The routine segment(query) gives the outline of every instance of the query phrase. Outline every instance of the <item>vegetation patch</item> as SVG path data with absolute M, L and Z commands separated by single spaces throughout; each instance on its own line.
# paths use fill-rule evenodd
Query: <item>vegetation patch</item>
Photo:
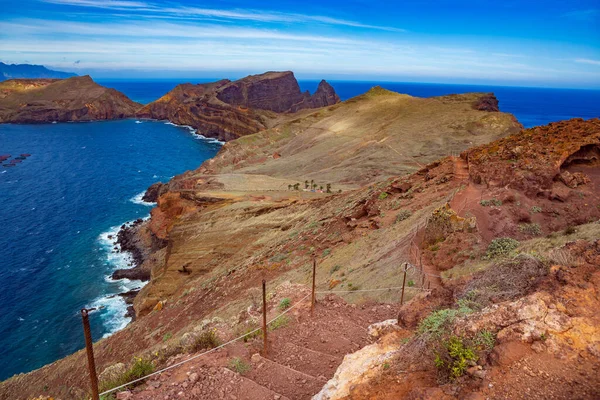
M 291 299 L 289 298 L 283 298 L 280 302 L 278 308 L 282 311 L 283 311 L 289 308 L 291 304 Z
M 541 213 L 543 211 L 541 207 L 537 206 L 533 206 L 530 211 L 532 212 L 530 213 Z
M 403 221 L 407 219 L 412 215 L 411 211 L 407 210 L 401 210 L 396 216 L 395 222 L 397 223 Z
M 221 341 L 217 334 L 216 329 L 211 329 L 209 330 L 205 330 L 200 333 L 195 339 L 190 349 L 191 352 L 195 352 L 201 350 L 214 348 L 220 345 Z
M 442 345 L 436 354 L 434 362 L 439 371 L 442 373 L 443 377 L 455 380 L 465 374 L 466 371 L 470 364 L 476 362 L 478 358 L 476 350 L 469 340 L 455 336 L 451 336 L 448 340 L 444 341 Z
M 149 360 L 139 357 L 135 357 L 133 362 L 128 369 L 118 376 L 107 381 L 100 382 L 99 387 L 100 393 L 125 384 L 145 376 L 153 372 L 154 372 L 154 364 Z M 115 398 L 114 394 L 110 394 L 102 399 L 106 400 Z M 126 387 L 129 388 L 136 386 L 136 384 L 133 384 Z M 126 391 L 126 388 L 121 389 Z
M 286 315 L 282 315 L 269 324 L 269 329 L 272 331 L 281 328 L 285 327 L 289 324 L 290 320 L 288 316 Z
M 491 259 L 495 258 L 508 256 L 511 252 L 517 249 L 520 243 L 516 240 L 508 237 L 493 239 L 486 252 L 485 259 Z
M 540 225 L 536 223 L 527 223 L 523 224 L 519 224 L 519 230 L 523 233 L 532 236 L 538 236 L 542 233 Z
M 233 357 L 229 362 L 229 368 L 238 373 L 242 375 L 248 372 L 251 368 L 250 364 L 249 364 L 239 357 Z
M 502 201 L 498 199 L 491 199 L 487 200 L 482 200 L 480 201 L 480 205 L 486 207 L 496 206 L 500 206 L 502 205 Z

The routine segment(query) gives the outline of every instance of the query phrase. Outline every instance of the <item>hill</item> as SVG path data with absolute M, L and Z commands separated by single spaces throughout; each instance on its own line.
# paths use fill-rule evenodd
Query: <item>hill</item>
M 0 123 L 46 123 L 56 121 L 85 121 L 126 118 L 134 115 L 141 105 L 132 101 L 123 94 L 113 89 L 106 88 L 97 84 L 88 76 L 81 76 L 62 80 L 58 79 L 16 79 L 0 82 Z
M 51 70 L 41 65 L 21 64 L 7 64 L 0 62 L 0 81 L 12 79 L 25 79 L 56 78 L 60 79 L 69 78 L 77 75 L 73 73 Z
M 233 82 L 226 79 L 211 83 L 194 85 L 190 84 L 179 85 L 166 95 L 142 108 L 137 114 L 140 118 L 168 120 L 176 124 L 192 126 L 200 134 L 226 141 L 254 133 L 274 124 L 278 117 L 278 113 L 286 113 L 332 105 L 340 101 L 332 87 L 323 80 L 313 95 L 307 92 L 302 93 L 292 72 L 286 72 L 268 72 L 263 74 L 249 76 Z

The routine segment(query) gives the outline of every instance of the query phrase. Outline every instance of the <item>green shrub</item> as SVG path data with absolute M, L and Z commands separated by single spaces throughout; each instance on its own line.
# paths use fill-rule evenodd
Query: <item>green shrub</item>
M 249 371 L 250 371 L 251 367 L 249 364 L 239 357 L 233 357 L 229 362 L 229 368 L 242 375 Z
M 165 342 L 171 338 L 172 337 L 172 333 L 168 332 L 166 333 L 165 333 L 162 340 L 164 341 L 162 342 Z
M 453 309 L 445 309 L 434 311 L 421 321 L 418 327 L 417 332 L 420 334 L 428 334 L 434 337 L 439 337 L 444 334 L 454 320 L 458 315 L 458 311 Z
M 341 269 L 341 266 L 340 265 L 336 265 L 332 267 L 330 271 L 330 274 L 332 274 L 336 272 Z
M 519 228 L 522 233 L 533 236 L 539 236 L 541 233 L 541 228 L 539 224 L 535 223 L 526 223 L 520 225 Z
M 327 256 L 331 253 L 331 249 L 325 249 L 322 254 L 323 257 Z
M 354 291 L 359 290 L 359 286 L 357 285 L 353 285 L 352 283 L 348 283 L 348 288 L 350 291 Z
M 291 303 L 291 302 L 290 298 L 283 298 L 280 302 L 278 307 L 281 311 L 285 310 L 290 307 Z
M 516 240 L 511 238 L 504 237 L 502 238 L 498 238 L 493 240 L 488 247 L 486 252 L 485 259 L 491 259 L 506 256 L 516 249 L 517 249 L 520 243 Z
M 436 356 L 434 362 L 437 368 L 442 371 L 445 375 L 452 380 L 455 380 L 465 374 L 470 362 L 477 361 L 478 358 L 475 349 L 468 344 L 465 340 L 459 337 L 451 336 L 444 344 L 440 352 Z
M 496 336 L 493 332 L 486 330 L 482 330 L 477 333 L 475 340 L 475 343 L 479 346 L 484 350 L 489 352 L 493 349 L 496 342 Z
M 388 197 L 388 193 L 386 192 L 381 192 L 379 195 L 379 200 L 384 200 Z
M 122 385 L 145 376 L 154 372 L 154 366 L 151 361 L 140 357 L 135 357 L 133 362 L 127 370 L 121 375 L 109 381 L 100 382 L 99 387 L 100 393 Z M 132 384 L 122 390 L 136 386 L 136 384 Z M 108 395 L 105 399 L 114 398 L 112 395 Z
M 190 350 L 193 352 L 201 350 L 214 348 L 220 345 L 221 342 L 216 332 L 216 329 L 206 330 L 202 331 L 200 335 L 196 337 L 192 345 Z
M 402 210 L 397 214 L 395 222 L 397 223 L 407 219 L 412 215 L 411 211 L 407 210 Z
M 502 201 L 497 199 L 490 199 L 488 200 L 481 200 L 479 204 L 485 207 L 492 206 L 500 206 L 502 205 Z
M 542 212 L 542 208 L 538 206 L 533 206 L 530 211 L 532 212 L 530 213 L 540 213 Z
M 409 280 L 407 284 L 409 287 L 414 287 L 415 285 L 414 281 L 413 280 Z

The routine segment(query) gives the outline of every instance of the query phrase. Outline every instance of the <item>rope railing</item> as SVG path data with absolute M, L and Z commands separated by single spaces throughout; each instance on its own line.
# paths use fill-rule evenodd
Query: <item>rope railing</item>
M 263 329 L 261 328 L 257 328 L 227 342 L 202 353 L 193 356 L 187 359 L 137 379 L 103 392 L 98 395 L 103 396 L 114 392 L 131 385 L 142 381 L 148 378 L 162 373 L 168 370 L 175 368 L 198 358 L 216 351 L 230 344 L 240 340 Z M 310 296 L 312 294 L 308 294 L 286 309 L 286 310 L 270 320 L 267 324 L 267 326 L 296 307 Z

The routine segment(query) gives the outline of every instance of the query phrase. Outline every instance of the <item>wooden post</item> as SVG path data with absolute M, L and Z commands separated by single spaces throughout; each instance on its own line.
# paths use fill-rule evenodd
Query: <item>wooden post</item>
M 266 280 L 263 279 L 262 283 L 263 301 L 263 321 L 262 325 L 263 335 L 263 346 L 264 356 L 267 356 L 268 351 L 267 346 L 267 315 L 266 294 Z
M 88 362 L 89 373 L 91 382 L 92 396 L 92 400 L 99 400 L 98 380 L 97 376 L 93 351 L 93 345 L 89 321 L 88 314 L 88 309 L 83 308 L 85 309 L 81 309 L 81 313 L 85 339 Z
M 316 257 L 313 256 L 312 280 L 312 286 L 311 305 L 310 312 L 312 317 L 313 314 L 316 301 L 316 295 L 315 291 L 316 285 Z
M 407 267 L 405 262 L 404 267 L 404 272 L 402 288 L 401 297 L 401 306 L 403 303 L 404 295 L 406 279 L 407 271 Z

